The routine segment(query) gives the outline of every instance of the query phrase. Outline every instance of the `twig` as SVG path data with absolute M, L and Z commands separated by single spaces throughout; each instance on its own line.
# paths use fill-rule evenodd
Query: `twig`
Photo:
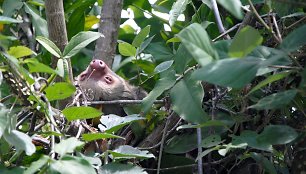
M 114 100 L 110 101 L 87 101 L 88 106 L 89 105 L 93 105 L 108 104 L 119 104 L 123 105 L 132 104 L 140 104 L 144 101 L 142 100 Z M 164 100 L 158 100 L 154 101 L 154 104 L 163 104 L 165 103 Z
M 211 0 L 213 10 L 214 14 L 217 24 L 219 31 L 221 34 L 225 32 L 225 31 L 222 21 L 220 17 L 220 15 L 216 1 L 217 0 Z M 225 39 L 231 39 L 229 35 L 227 34 L 223 37 L 225 37 Z
M 303 17 L 297 21 L 287 27 L 284 28 L 287 30 L 293 27 L 299 23 L 306 19 L 306 16 Z
M 239 23 L 235 25 L 234 26 L 227 30 L 223 33 L 217 37 L 212 40 L 214 42 L 224 36 L 231 32 L 240 26 L 242 23 Z
M 276 34 L 281 44 L 282 40 L 282 37 L 280 33 L 280 32 L 276 19 L 275 14 L 272 14 L 272 20 L 276 30 Z
M 197 145 L 198 151 L 198 155 L 199 157 L 202 152 L 202 148 L 201 144 L 202 140 L 201 128 L 197 128 Z M 203 164 L 202 157 L 198 159 L 197 163 L 198 165 L 197 164 L 198 170 L 198 174 L 203 174 L 203 169 L 202 162 Z
M 253 13 L 254 13 L 256 17 L 260 22 L 267 30 L 271 32 L 272 30 L 271 29 L 260 16 L 257 11 L 252 2 L 250 1 L 252 0 L 248 0 L 250 6 Z

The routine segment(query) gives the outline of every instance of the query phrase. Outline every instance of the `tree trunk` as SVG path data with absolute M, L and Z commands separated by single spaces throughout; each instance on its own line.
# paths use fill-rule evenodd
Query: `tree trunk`
M 93 59 L 98 59 L 102 60 L 110 67 L 112 67 L 113 59 L 116 52 L 116 46 L 118 35 L 119 26 L 120 26 L 121 13 L 123 2 L 122 0 L 104 0 L 101 11 L 101 15 L 99 28 L 99 32 L 103 34 L 105 37 L 98 39 L 96 45 Z

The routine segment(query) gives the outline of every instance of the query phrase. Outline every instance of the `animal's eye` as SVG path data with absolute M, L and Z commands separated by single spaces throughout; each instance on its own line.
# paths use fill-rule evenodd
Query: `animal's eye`
M 86 78 L 86 74 L 82 74 L 80 77 L 81 82 L 82 81 Z

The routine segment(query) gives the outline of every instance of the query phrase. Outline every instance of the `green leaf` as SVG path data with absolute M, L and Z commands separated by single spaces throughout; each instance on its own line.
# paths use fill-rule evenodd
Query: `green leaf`
M 294 51 L 298 49 L 299 47 L 305 45 L 306 43 L 306 39 L 305 41 L 306 35 L 306 25 L 304 25 L 294 30 L 284 39 L 280 45 L 280 48 L 288 52 Z
M 172 52 L 164 43 L 160 42 L 156 42 L 149 44 L 147 48 L 144 50 L 153 56 L 154 60 L 159 61 L 163 61 L 172 60 L 173 56 L 174 56 Z
M 251 147 L 257 149 L 267 151 L 272 151 L 272 144 L 271 144 L 267 142 L 261 141 L 262 142 L 257 141 L 257 138 L 258 134 L 254 131 L 253 131 L 246 130 L 241 132 L 240 136 L 233 136 L 233 139 L 232 144 L 237 146 L 241 145 L 246 144 Z
M 263 38 L 260 34 L 259 31 L 249 26 L 247 26 L 240 30 L 240 31 L 235 37 L 229 48 L 229 52 L 228 54 L 232 57 L 240 57 L 238 58 L 244 57 L 251 52 L 258 46 L 262 44 Z
M 156 74 L 160 73 L 164 71 L 165 71 L 170 68 L 174 61 L 172 60 L 168 61 L 166 61 L 161 63 L 155 67 L 154 72 Z
M 92 42 L 96 40 L 101 37 L 104 37 L 103 34 L 102 34 L 98 32 L 87 31 L 85 32 L 81 32 L 71 38 L 71 39 L 65 48 L 63 53 L 63 57 L 66 58 L 70 58 L 76 54 L 82 49 Z
M 113 162 L 102 166 L 101 170 L 102 172 L 102 174 L 125 174 L 123 173 L 129 174 L 127 173 L 134 174 L 148 174 L 142 168 L 136 165 L 137 166 L 134 166 L 130 164 L 126 164 L 116 163 Z
M 217 126 L 222 126 L 228 129 L 229 129 L 227 125 L 224 121 L 218 120 L 209 120 L 201 124 L 193 125 L 187 124 L 189 125 L 182 125 L 178 127 L 177 126 L 177 130 L 183 129 L 196 128 L 208 127 Z
M 29 4 L 28 3 L 24 3 L 24 7 L 26 12 L 32 16 L 32 20 L 34 27 L 36 31 L 36 33 L 35 31 L 36 36 L 41 36 L 48 37 L 49 34 L 48 33 L 47 21 L 43 18 L 41 16 L 38 11 Z
M 70 14 L 67 24 L 67 35 L 69 40 L 75 35 L 79 33 L 80 32 L 84 31 L 85 19 L 85 15 L 84 11 L 89 7 L 87 6 L 88 7 L 84 6 L 86 7 L 80 7 L 76 9 Z
M 143 111 L 146 112 L 151 108 L 154 102 L 164 91 L 169 89 L 174 85 L 176 81 L 175 72 L 173 71 L 168 71 L 170 72 L 166 72 L 162 74 L 161 73 L 161 78 L 158 80 L 153 89 L 143 100 L 142 107 Z
M 292 128 L 286 125 L 269 125 L 265 127 L 263 132 L 256 138 L 258 142 L 262 142 L 269 143 L 273 145 L 286 144 L 291 142 L 295 139 L 296 139 L 298 135 L 296 131 Z
M 183 44 L 180 44 L 174 57 L 174 67 L 175 69 L 178 74 L 182 74 L 185 70 L 188 64 L 192 59 L 192 57 Z
M 45 89 L 46 95 L 49 101 L 59 100 L 64 99 L 71 96 L 75 91 L 75 86 L 70 83 L 62 82 L 57 82 L 59 83 L 55 83 L 49 86 Z
M 257 90 L 268 84 L 272 83 L 272 82 L 280 80 L 288 76 L 291 72 L 289 71 L 285 72 L 283 72 L 272 75 L 268 77 L 264 80 L 259 83 L 254 87 L 252 89 L 247 95 L 248 95 Z
M 131 56 L 135 56 L 136 54 L 136 48 L 130 44 L 126 42 L 122 42 L 118 44 L 119 52 L 120 54 L 124 56 L 129 56 L 127 57 Z
M 193 23 L 181 31 L 178 35 L 185 47 L 188 51 L 198 63 L 202 66 L 204 66 L 213 61 L 218 59 L 218 55 L 213 46 L 211 43 L 211 39 L 210 39 L 208 34 L 207 34 L 206 30 L 204 30 L 200 24 L 194 23 Z
M 54 149 L 54 151 L 60 155 L 60 157 L 62 157 L 66 154 L 69 153 L 73 153 L 75 149 L 76 148 L 83 145 L 85 143 L 78 140 L 78 139 L 74 137 L 70 137 L 70 138 L 63 140 L 58 144 L 55 144 Z
M 62 56 L 62 54 L 60 50 L 52 41 L 45 37 L 39 36 L 37 36 L 36 39 L 45 49 L 53 55 L 58 58 L 61 58 Z
M 17 23 L 21 23 L 24 21 L 20 20 L 16 20 L 16 19 L 4 16 L 0 16 L 0 24 L 6 24 Z
M 90 107 L 80 106 L 82 107 L 70 107 L 66 108 L 61 112 L 64 114 L 68 121 L 70 121 L 80 119 L 88 119 L 98 117 L 102 115 L 101 111 L 98 110 L 94 108 Z
M 90 141 L 102 139 L 115 138 L 124 139 L 126 139 L 120 136 L 108 133 L 89 133 L 91 134 L 87 133 L 89 134 L 82 134 L 83 140 L 88 141 Z
M 9 110 L 4 107 L 5 106 L 0 105 L 0 138 L 1 138 L 6 129 L 9 124 L 9 118 L 8 114 Z
M 165 150 L 165 152 L 172 154 L 180 154 L 188 152 L 196 148 L 197 148 L 197 141 L 196 134 L 180 134 L 182 135 L 177 135 L 171 138 L 167 143 L 164 150 Z
M 14 146 L 17 152 L 20 151 L 25 151 L 25 153 L 29 156 L 33 154 L 36 150 L 36 149 L 33 143 L 32 144 L 32 139 L 26 134 L 22 132 L 15 130 L 11 130 L 10 133 L 6 132 L 3 135 L 3 136 L 8 143 L 13 146 Z
M 91 164 L 85 159 L 80 157 L 69 156 L 65 156 L 59 160 L 54 160 L 50 165 L 50 173 L 70 174 L 96 174 L 95 170 Z
M 145 39 L 148 35 L 150 32 L 150 25 L 147 26 L 140 31 L 134 39 L 132 43 L 133 46 L 136 47 L 140 47 L 140 46 Z
M 13 16 L 15 12 L 20 10 L 23 5 L 22 1 L 20 0 L 13 0 L 15 1 L 9 0 L 4 0 L 2 5 L 3 15 L 5 16 L 9 16 L 7 17 Z
M 251 152 L 251 157 L 256 160 L 257 163 L 261 165 L 262 165 L 262 166 L 265 170 L 267 173 L 272 174 L 277 174 L 277 172 L 272 162 L 270 161 L 261 154 L 253 152 Z
M 256 75 L 258 68 L 259 70 L 261 60 L 256 58 L 248 58 L 244 59 L 224 59 L 213 62 L 197 70 L 192 74 L 192 78 L 199 80 L 207 81 L 207 82 L 225 87 L 240 88 L 244 87 L 247 83 L 251 82 L 251 81 Z
M 9 51 L 8 49 L 8 54 L 9 54 L 17 58 L 19 58 L 32 55 L 33 54 L 35 54 L 32 50 L 27 47 L 23 46 L 18 46 L 14 47 L 10 47 Z
M 185 77 L 177 83 L 171 90 L 170 95 L 173 106 L 173 110 L 182 118 L 187 121 L 194 123 L 202 123 L 207 120 L 208 120 L 208 116 L 204 111 L 202 108 L 202 100 L 204 96 L 204 93 L 203 88 L 200 82 L 199 81 L 195 81 L 189 78 L 189 77 Z
M 221 137 L 218 135 L 211 135 L 202 140 L 201 145 L 203 148 L 209 148 L 217 145 L 221 143 L 222 141 L 221 142 Z
M 169 15 L 169 22 L 170 26 L 174 26 L 173 25 L 177 20 L 178 16 L 184 12 L 186 8 L 186 6 L 192 1 L 190 0 L 177 0 L 173 5 L 169 13 L 170 17 Z
M 285 106 L 290 103 L 297 93 L 297 90 L 293 89 L 292 90 L 288 90 L 272 94 L 261 99 L 257 102 L 257 104 L 250 106 L 247 108 L 252 108 L 260 110 L 268 109 L 272 109 L 281 108 Z
M 44 155 L 40 157 L 39 160 L 32 162 L 30 166 L 26 169 L 28 170 L 25 170 L 24 174 L 33 174 L 39 171 L 50 159 L 50 157 L 45 155 Z
M 143 159 L 154 158 L 156 157 L 152 154 L 148 152 L 150 151 L 144 150 L 142 151 L 138 149 L 131 146 L 125 145 L 121 145 L 123 146 L 120 146 L 116 149 L 112 151 L 108 150 L 108 152 L 113 156 L 111 157 L 115 160 L 126 159 Z
M 136 115 L 136 114 L 123 117 L 117 116 L 118 115 L 109 114 L 111 115 L 102 116 L 100 120 L 100 122 L 103 124 L 100 126 L 99 127 L 102 132 L 109 133 L 115 133 L 120 129 L 126 125 L 132 123 L 132 122 L 145 119 L 146 118 L 140 117 L 142 116 Z
M 25 59 L 24 61 L 28 66 L 30 72 L 32 73 L 37 72 L 41 72 L 53 74 L 57 74 L 57 71 L 54 70 L 50 67 L 44 64 L 39 62 L 38 60 L 34 58 L 29 58 L 31 59 Z
M 244 15 L 243 17 L 242 5 L 240 0 L 217 0 L 218 4 L 219 4 L 225 8 L 227 10 L 234 16 L 238 19 L 243 19 Z
M 57 66 L 57 73 L 60 77 L 64 77 L 65 76 L 65 72 L 64 61 L 63 59 L 58 59 Z

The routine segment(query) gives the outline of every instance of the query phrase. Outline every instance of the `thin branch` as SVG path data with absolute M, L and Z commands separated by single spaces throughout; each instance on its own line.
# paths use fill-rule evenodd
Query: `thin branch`
M 134 104 L 142 104 L 143 102 L 143 100 L 114 100 L 110 101 L 87 101 L 87 104 L 90 105 L 96 105 L 107 104 L 105 105 L 112 104 L 119 104 L 123 105 Z M 163 104 L 166 102 L 163 100 L 158 100 L 154 101 L 154 104 Z M 82 104 L 84 104 L 83 102 Z
M 211 0 L 213 10 L 214 14 L 217 24 L 219 31 L 221 34 L 225 32 L 225 31 L 220 15 L 216 1 L 217 0 Z M 225 37 L 225 39 L 231 39 L 229 35 L 227 34 L 223 37 Z
M 234 26 L 227 30 L 223 33 L 217 37 L 212 40 L 214 42 L 222 37 L 223 37 L 229 33 L 233 31 L 241 25 L 243 23 L 239 23 L 235 25 Z
M 293 27 L 301 22 L 306 19 L 306 16 L 303 17 L 289 26 L 284 28 L 286 29 L 287 30 Z

